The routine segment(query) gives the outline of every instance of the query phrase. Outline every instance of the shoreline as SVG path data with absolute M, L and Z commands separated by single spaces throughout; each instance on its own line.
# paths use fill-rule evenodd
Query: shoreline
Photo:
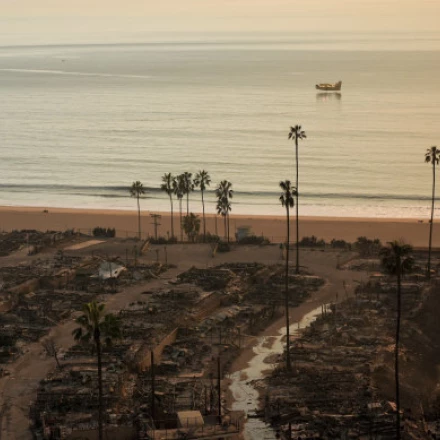
M 23 229 L 51 230 L 58 231 L 73 229 L 79 232 L 90 233 L 96 227 L 115 228 L 118 237 L 131 237 L 137 235 L 137 210 L 131 210 L 25 207 L 0 206 L 0 229 L 7 232 Z M 372 218 L 350 217 L 322 217 L 300 216 L 300 237 L 313 235 L 328 242 L 334 239 L 343 239 L 352 243 L 360 236 L 379 239 L 384 242 L 401 239 L 416 247 L 428 247 L 429 221 L 411 218 Z M 286 236 L 286 223 L 285 216 L 273 215 L 244 215 L 230 214 L 230 238 L 234 242 L 236 229 L 243 226 L 250 226 L 252 234 L 263 235 L 275 243 L 284 241 Z M 170 212 L 150 211 L 141 211 L 141 228 L 143 237 L 154 236 L 153 220 L 150 216 L 153 212 L 160 215 L 157 235 L 167 237 L 171 232 Z M 224 236 L 224 223 L 222 218 L 213 214 L 206 214 L 206 230 L 212 234 Z M 440 247 L 440 237 L 436 232 L 439 227 L 434 221 L 433 246 Z M 175 235 L 179 237 L 179 212 L 174 211 L 174 225 Z M 295 241 L 295 227 L 291 231 L 291 242 Z M 291 226 L 295 226 L 295 219 L 292 215 L 290 219 Z M 203 221 L 199 232 L 203 233 Z

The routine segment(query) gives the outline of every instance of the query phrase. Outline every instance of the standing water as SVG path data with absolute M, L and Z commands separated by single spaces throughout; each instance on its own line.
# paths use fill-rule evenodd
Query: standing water
M 265 376 L 264 372 L 268 370 L 269 366 L 264 361 L 269 355 L 282 354 L 284 347 L 282 340 L 286 333 L 286 327 L 283 327 L 280 331 L 278 336 L 267 336 L 260 338 L 258 343 L 253 349 L 255 354 L 249 363 L 247 368 L 236 372 L 230 375 L 231 382 L 230 389 L 232 393 L 234 401 L 231 408 L 235 411 L 244 411 L 247 420 L 245 424 L 243 433 L 246 440 L 276 440 L 276 434 L 274 430 L 262 420 L 258 418 L 247 418 L 249 414 L 253 414 L 259 405 L 259 392 L 254 386 L 254 381 L 263 379 Z M 321 313 L 321 306 L 306 314 L 299 322 L 290 324 L 290 335 L 298 335 L 298 329 L 302 329 L 310 325 Z

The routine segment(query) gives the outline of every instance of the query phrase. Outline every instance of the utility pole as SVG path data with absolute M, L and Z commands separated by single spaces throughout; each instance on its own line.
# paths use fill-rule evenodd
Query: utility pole
M 221 375 L 220 361 L 220 357 L 218 357 L 217 360 L 217 372 L 218 376 L 217 381 L 218 403 L 218 411 L 219 423 L 221 423 L 221 378 L 220 373 Z
M 150 214 L 150 218 L 151 216 L 153 220 L 153 223 L 150 223 L 154 225 L 155 236 L 155 240 L 159 239 L 158 238 L 158 226 L 162 225 L 157 221 L 161 218 L 161 215 L 157 214 Z
M 154 364 L 154 353 L 155 352 L 151 351 L 151 387 L 152 393 L 151 408 L 152 418 L 155 425 L 155 419 L 155 373 L 154 369 L 155 365 Z

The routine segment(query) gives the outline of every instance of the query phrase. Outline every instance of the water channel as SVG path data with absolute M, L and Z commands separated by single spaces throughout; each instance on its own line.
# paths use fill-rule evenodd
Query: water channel
M 232 373 L 229 377 L 231 381 L 230 388 L 234 401 L 232 405 L 232 410 L 244 411 L 246 419 L 243 432 L 245 440 L 277 440 L 276 434 L 274 430 L 262 420 L 258 418 L 248 418 L 248 416 L 253 414 L 259 405 L 259 391 L 253 386 L 253 382 L 265 378 L 264 372 L 273 368 L 275 364 L 263 362 L 269 356 L 282 354 L 284 346 L 282 340 L 286 333 L 286 326 L 279 330 L 279 336 L 266 336 L 259 338 L 257 346 L 253 346 L 254 356 L 249 363 L 246 369 Z M 298 334 L 298 330 L 307 327 L 312 322 L 321 314 L 322 310 L 321 305 L 304 316 L 301 320 L 290 325 L 290 333 L 293 337 Z

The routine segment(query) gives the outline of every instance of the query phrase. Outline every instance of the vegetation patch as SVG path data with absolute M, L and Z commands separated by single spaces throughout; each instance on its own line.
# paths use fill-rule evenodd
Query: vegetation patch
M 116 232 L 115 228 L 111 228 L 95 227 L 92 232 L 93 236 L 98 237 L 105 237 L 110 238 L 115 237 L 116 233 Z

